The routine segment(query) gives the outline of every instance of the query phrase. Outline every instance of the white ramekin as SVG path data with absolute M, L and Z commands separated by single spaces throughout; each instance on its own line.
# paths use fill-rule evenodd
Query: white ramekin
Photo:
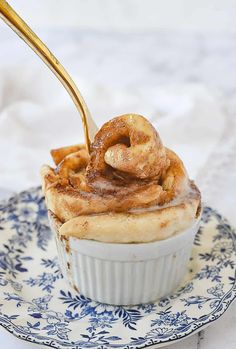
M 132 305 L 143 303 L 152 302 L 173 292 L 180 283 L 185 274 L 195 235 L 198 229 L 200 218 L 198 218 L 190 228 L 168 239 L 155 242 L 135 244 L 119 244 L 105 243 L 88 240 L 81 240 L 71 237 L 67 240 L 60 240 L 56 225 L 53 221 L 53 217 L 49 215 L 51 227 L 55 234 L 60 266 L 64 277 L 72 286 L 75 289 L 85 296 L 99 302 L 117 305 Z

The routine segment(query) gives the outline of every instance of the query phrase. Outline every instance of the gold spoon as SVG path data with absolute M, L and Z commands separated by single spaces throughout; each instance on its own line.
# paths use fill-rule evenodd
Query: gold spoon
M 95 134 L 97 130 L 97 126 L 91 116 L 87 106 L 82 96 L 77 87 L 70 76 L 65 69 L 51 52 L 46 46 L 31 29 L 23 20 L 13 9 L 5 0 L 0 0 L 0 16 L 4 21 L 19 37 L 23 39 L 26 43 L 43 61 L 47 65 L 60 81 L 67 91 L 71 97 L 75 105 L 79 112 L 82 119 L 83 126 L 86 145 L 89 152 L 90 152 L 90 144 L 93 139 Z

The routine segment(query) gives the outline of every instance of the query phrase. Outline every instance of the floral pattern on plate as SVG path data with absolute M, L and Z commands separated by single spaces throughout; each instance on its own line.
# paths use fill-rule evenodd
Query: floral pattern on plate
M 235 276 L 236 250 L 236 236 L 235 232 L 221 215 L 209 207 L 204 208 L 200 228 L 195 239 L 194 245 L 187 275 L 179 289 L 173 294 L 159 300 L 155 303 L 126 307 L 118 307 L 97 303 L 77 293 L 68 286 L 63 278 L 58 265 L 55 242 L 49 227 L 44 200 L 40 188 L 34 188 L 19 194 L 0 204 L 0 290 L 1 294 L 0 315 L 0 322 L 2 326 L 21 339 L 57 348 L 68 348 L 72 349 L 85 348 L 141 348 L 159 344 L 160 346 L 190 335 L 218 318 L 225 312 L 236 296 L 236 280 Z

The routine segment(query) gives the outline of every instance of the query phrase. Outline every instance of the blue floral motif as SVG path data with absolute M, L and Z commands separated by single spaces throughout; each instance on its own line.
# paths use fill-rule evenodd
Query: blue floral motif
M 141 313 L 139 309 L 142 309 L 144 313 L 151 312 L 151 307 L 154 311 L 155 306 L 149 305 L 144 305 L 140 306 L 136 309 L 125 307 L 116 307 L 112 306 L 91 301 L 91 300 L 81 295 L 76 295 L 74 298 L 69 290 L 68 294 L 61 290 L 60 292 L 61 296 L 60 298 L 64 303 L 68 304 L 68 308 L 77 309 L 77 313 L 73 314 L 72 312 L 67 310 L 65 314 L 70 320 L 81 319 L 87 316 L 90 316 L 90 319 L 93 319 L 93 323 L 101 324 L 98 318 L 99 317 L 103 318 L 105 313 L 107 319 L 108 313 L 112 322 L 113 322 L 121 318 L 124 325 L 130 329 L 135 330 L 136 322 L 142 318 Z M 89 326 L 88 328 L 89 332 L 91 330 Z M 78 314 L 78 309 L 80 311 Z
M 62 290 L 60 290 L 60 295 L 59 299 L 60 299 L 64 302 L 62 303 L 68 304 L 68 308 L 71 308 L 71 306 L 74 310 L 79 307 L 82 308 L 88 308 L 88 306 L 91 302 L 91 300 L 90 299 L 85 297 L 82 295 L 75 295 L 74 297 L 70 291 L 66 292 Z M 90 314 L 90 311 L 86 311 L 87 314 Z M 89 308 L 90 310 L 90 307 Z
M 193 259 L 190 263 L 189 268 L 188 282 L 184 284 L 174 293 L 159 300 L 155 303 L 145 304 L 130 307 L 116 306 L 97 303 L 71 290 L 63 279 L 58 264 L 55 247 L 49 227 L 46 210 L 43 197 L 39 188 L 35 188 L 21 193 L 11 198 L 8 202 L 0 203 L 0 229 L 1 233 L 0 268 L 0 289 L 2 301 L 0 305 L 0 324 L 21 338 L 26 335 L 28 340 L 58 348 L 125 348 L 130 349 L 143 347 L 180 339 L 192 333 L 203 325 L 215 320 L 226 310 L 236 296 L 236 285 L 235 268 L 236 234 L 227 221 L 211 208 L 205 207 L 203 211 L 202 223 L 195 239 Z
M 150 303 L 146 304 L 141 304 L 137 306 L 138 311 L 139 310 L 141 310 L 146 314 L 152 313 L 156 310 L 157 306 L 157 305 L 153 303 Z
M 122 321 L 125 327 L 127 327 L 132 330 L 136 330 L 136 325 L 137 321 L 141 319 L 142 317 L 141 313 L 138 309 L 122 307 L 118 307 L 115 311 L 115 315 L 116 315 L 123 320 Z
M 160 299 L 158 303 L 159 307 L 167 307 L 165 306 L 169 305 L 170 301 L 171 301 L 170 297 L 167 297 Z
M 220 274 L 221 269 L 220 268 L 219 266 L 211 265 L 207 265 L 201 269 L 201 271 L 196 274 L 195 278 L 198 279 L 202 280 L 203 279 L 210 279 L 211 281 L 215 281 L 220 282 L 220 281 L 222 277 Z
M 29 279 L 25 280 L 24 281 L 24 282 L 32 287 L 37 286 L 41 287 L 43 291 L 47 291 L 47 292 L 51 293 L 54 288 L 54 284 L 57 280 L 62 278 L 62 274 L 59 267 L 57 260 L 57 258 L 53 258 L 55 259 L 42 259 L 42 260 L 41 264 L 45 266 L 45 268 L 48 268 L 53 270 L 50 272 L 44 272 L 40 274 L 35 278 L 30 277 Z
M 161 298 L 158 303 L 159 306 L 162 307 L 166 307 L 171 301 L 171 300 L 179 298 L 179 296 L 183 294 L 192 292 L 193 290 L 193 282 L 189 282 L 191 283 L 188 283 L 182 287 L 179 288 L 176 292 L 171 295 L 167 297 Z
M 218 298 L 221 298 L 224 294 L 223 289 L 223 285 L 221 284 L 217 284 L 217 285 L 212 287 L 207 290 L 208 293 L 213 295 Z
M 30 322 L 27 322 L 28 328 L 30 333 L 32 333 L 31 329 L 35 330 L 40 331 L 40 333 L 44 332 L 48 335 L 54 335 L 61 339 L 68 339 L 68 334 L 71 330 L 68 327 L 68 322 L 62 313 L 53 311 L 48 309 L 48 304 L 53 296 L 49 295 L 33 299 L 31 302 L 25 300 L 20 295 L 14 294 L 5 293 L 5 299 L 8 301 L 17 301 L 16 306 L 20 307 L 23 305 L 28 305 L 28 312 L 31 317 L 37 319 L 42 319 L 48 324 L 45 326 L 41 326 L 41 321 L 37 321 L 33 326 Z
M 205 303 L 209 302 L 210 308 L 215 308 L 219 305 L 221 300 L 224 295 L 223 289 L 223 285 L 222 284 L 218 284 L 208 289 L 207 288 L 207 293 L 214 296 L 215 297 L 192 296 L 186 299 L 183 299 L 181 300 L 185 302 L 185 306 L 196 305 L 197 305 L 199 309 L 201 309 Z
M 212 254 L 213 258 L 216 258 L 220 260 L 221 261 L 225 259 L 226 259 L 230 258 L 232 253 L 233 253 L 233 246 L 231 242 L 223 241 L 225 242 L 217 243 L 212 250 Z
M 0 267 L 3 273 L 7 275 L 11 276 L 16 279 L 16 275 L 19 273 L 27 272 L 28 271 L 27 267 L 23 266 L 24 261 L 28 261 L 32 260 L 32 256 L 26 256 L 22 255 L 23 251 L 19 248 L 14 248 L 14 246 L 12 245 L 8 245 L 4 244 L 3 246 L 4 250 L 0 250 Z
M 24 282 L 32 287 L 37 286 L 41 287 L 43 291 L 47 291 L 47 292 L 51 293 L 54 287 L 54 285 L 55 281 L 59 278 L 62 278 L 61 272 L 60 272 L 56 274 L 51 273 L 47 273 L 43 272 L 45 273 L 39 274 L 37 278 L 34 278 L 30 277 L 29 279 L 25 280 L 24 281 Z
M 168 338 L 172 335 L 173 335 L 174 330 L 167 327 L 165 327 L 159 328 L 158 327 L 148 332 L 147 337 L 152 338 L 158 338 L 156 339 L 163 338 Z
M 158 313 L 158 318 L 152 321 L 151 327 L 158 325 L 156 326 L 162 326 L 162 325 L 174 327 L 178 327 L 182 328 L 183 326 L 187 326 L 190 319 L 191 318 L 187 316 L 186 311 L 187 310 L 181 311 L 183 312 L 172 313 L 171 308 L 168 308 L 164 311 L 162 311 Z
M 43 313 L 41 317 L 41 318 L 46 320 L 48 324 L 42 328 L 42 331 L 45 330 L 47 331 L 47 335 L 54 335 L 61 339 L 68 339 L 68 334 L 71 330 L 67 327 L 68 323 L 64 321 L 64 319 L 63 315 L 59 312 L 52 311 L 48 311 L 44 313 Z
M 28 311 L 33 313 L 39 311 L 39 312 L 48 310 L 48 304 L 50 301 L 52 297 L 52 295 L 48 295 L 41 297 L 32 299 L 32 303 L 31 301 L 29 308 L 28 306 Z
M 16 231 L 17 235 L 20 235 L 22 240 L 25 239 L 22 246 L 26 247 L 26 242 L 30 241 L 33 232 L 36 232 L 37 240 L 37 246 L 43 250 L 45 250 L 47 246 L 49 240 L 51 239 L 52 235 L 48 226 L 47 213 L 44 202 L 44 199 L 39 193 L 40 188 L 35 188 L 29 191 L 25 191 L 14 197 L 10 199 L 7 204 L 3 204 L 0 206 L 1 218 L 2 222 L 12 222 L 12 231 Z M 9 240 L 16 246 L 18 243 L 17 241 L 13 241 L 16 236 L 13 236 L 13 238 Z
M 22 284 L 19 283 L 14 281 L 11 279 L 2 279 L 4 278 L 0 279 L 0 286 L 4 286 L 9 285 L 16 291 L 21 291 L 22 289 Z
M 101 328 L 112 328 L 113 324 L 118 320 L 118 318 L 114 316 L 112 311 L 107 311 L 105 310 L 104 312 L 100 314 L 94 313 L 89 320 L 90 323 L 92 327 L 92 329 Z
M 16 230 L 16 232 L 9 241 L 13 246 L 17 246 L 17 245 L 21 247 L 26 248 L 29 241 L 32 241 L 32 234 L 30 233 L 33 228 L 33 227 L 32 223 L 28 222 L 15 222 L 12 228 Z

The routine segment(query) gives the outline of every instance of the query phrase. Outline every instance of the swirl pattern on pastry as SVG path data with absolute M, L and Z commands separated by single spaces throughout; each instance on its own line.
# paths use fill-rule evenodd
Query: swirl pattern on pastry
M 107 183 L 107 188 L 119 186 L 119 178 L 117 174 L 117 181 L 114 177 L 114 170 L 124 179 L 128 177 L 145 180 L 146 179 L 158 179 L 162 173 L 169 165 L 169 161 L 167 158 L 165 149 L 158 134 L 152 125 L 142 116 L 135 114 L 127 114 L 115 118 L 104 124 L 95 137 L 92 147 L 91 157 L 87 171 L 87 179 L 91 186 L 96 187 L 97 181 L 100 189 L 101 187 L 101 179 Z
M 182 162 L 174 152 L 163 146 L 158 134 L 151 124 L 142 116 L 134 114 L 127 114 L 115 118 L 104 124 L 95 137 L 92 148 L 90 157 L 83 145 L 79 145 L 57 149 L 51 152 L 54 161 L 57 166 L 55 170 L 48 166 L 44 166 L 41 172 L 45 196 L 48 209 L 62 221 L 70 232 L 75 218 L 81 233 L 81 225 L 88 221 L 95 222 L 95 217 L 98 217 L 97 222 L 101 220 L 116 222 L 121 227 L 125 220 L 137 225 L 141 215 L 134 211 L 140 209 L 147 210 L 155 208 L 150 215 L 150 223 L 157 216 L 160 223 L 160 211 L 165 216 L 169 205 L 192 213 L 191 218 L 195 216 L 200 202 L 200 194 L 196 187 L 192 186 Z M 87 238 L 99 239 L 103 241 L 103 237 L 98 238 L 98 234 L 93 235 L 90 229 L 87 233 Z M 134 236 L 125 238 L 120 236 L 121 242 L 134 242 Z M 184 199 L 188 206 L 188 210 L 182 206 Z M 115 242 L 110 235 L 105 241 Z M 194 195 L 188 194 L 194 191 Z M 139 241 L 147 240 L 139 238 Z M 91 222 L 94 231 L 94 226 Z

